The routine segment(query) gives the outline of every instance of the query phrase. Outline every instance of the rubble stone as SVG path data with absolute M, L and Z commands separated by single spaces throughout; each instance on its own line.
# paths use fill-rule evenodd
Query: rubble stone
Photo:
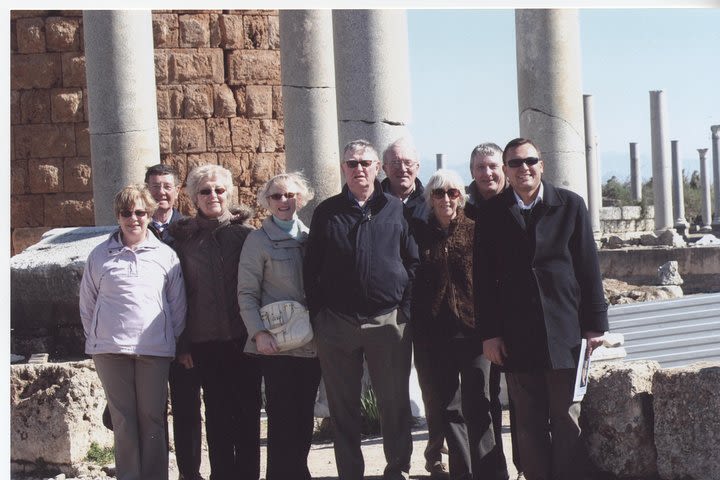
M 244 25 L 244 31 L 245 37 L 244 48 L 249 49 L 269 49 L 269 39 L 268 24 L 265 16 L 255 15 L 247 15 L 243 17 Z
M 52 121 L 55 123 L 64 123 L 81 122 L 84 120 L 83 109 L 83 94 L 81 89 L 74 88 L 72 89 L 59 89 L 53 90 L 51 95 L 52 111 Z
M 64 178 L 64 192 L 92 192 L 92 187 L 91 162 L 89 157 L 71 157 L 65 159 L 63 168 Z
M 31 159 L 28 161 L 29 181 L 29 185 L 31 193 L 50 193 L 63 191 L 63 159 Z
M 674 260 L 665 263 L 658 268 L 658 285 L 683 285 L 683 280 L 678 270 L 678 262 Z
M 45 23 L 42 18 L 28 18 L 17 20 L 16 25 L 17 48 L 19 53 L 42 53 L 46 51 Z
M 46 38 L 48 51 L 77 51 L 80 49 L 82 33 L 81 30 L 81 18 L 55 17 L 49 17 L 46 22 Z

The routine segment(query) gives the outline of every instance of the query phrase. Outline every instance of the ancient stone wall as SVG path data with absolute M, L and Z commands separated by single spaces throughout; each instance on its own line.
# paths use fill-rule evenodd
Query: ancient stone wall
M 255 206 L 255 192 L 262 182 L 285 168 L 280 74 L 279 31 L 277 11 L 254 10 L 163 10 L 153 12 L 153 23 L 161 161 L 177 166 L 183 180 L 194 166 L 207 163 L 220 164 L 232 171 L 240 202 Z M 81 11 L 16 11 L 11 12 L 11 228 L 13 254 L 38 241 L 43 233 L 51 228 L 94 225 L 87 95 Z M 181 197 L 181 207 L 187 213 L 191 208 L 187 199 Z

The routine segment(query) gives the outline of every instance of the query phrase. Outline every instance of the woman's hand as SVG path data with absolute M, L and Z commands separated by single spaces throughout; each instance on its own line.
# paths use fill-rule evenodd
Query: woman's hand
M 191 354 L 189 353 L 184 353 L 177 355 L 177 362 L 181 365 L 185 367 L 187 369 L 192 369 L 194 366 Z
M 277 353 L 279 351 L 275 340 L 272 335 L 265 331 L 259 331 L 254 337 L 254 341 L 255 341 L 258 352 L 265 355 L 269 355 Z

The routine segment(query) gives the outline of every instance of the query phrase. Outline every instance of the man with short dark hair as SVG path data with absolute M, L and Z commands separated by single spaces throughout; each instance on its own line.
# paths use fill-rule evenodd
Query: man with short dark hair
M 411 340 L 409 324 L 411 287 L 415 269 L 419 261 L 417 246 L 404 216 L 402 203 L 398 198 L 384 193 L 376 177 L 380 167 L 376 150 L 366 140 L 356 140 L 345 145 L 341 166 L 346 182 L 341 193 L 320 203 L 313 214 L 304 262 L 304 284 L 335 433 L 334 447 L 339 477 L 344 480 L 363 480 L 364 464 L 360 444 L 361 422 L 360 401 L 363 358 L 366 362 L 380 411 L 386 465 L 383 476 L 385 480 L 408 479 L 412 449 L 409 385 Z
M 516 417 L 520 457 L 525 476 L 529 480 L 574 480 L 582 478 L 582 445 L 579 426 L 580 402 L 573 402 L 575 377 L 581 339 L 587 340 L 587 355 L 602 342 L 601 337 L 608 328 L 607 311 L 589 213 L 581 196 L 542 180 L 544 165 L 539 149 L 530 139 L 518 138 L 508 142 L 503 154 L 503 169 L 511 187 L 490 200 L 482 212 L 491 228 L 476 226 L 474 256 L 474 282 L 477 322 L 483 342 L 483 351 L 489 360 L 504 367 Z

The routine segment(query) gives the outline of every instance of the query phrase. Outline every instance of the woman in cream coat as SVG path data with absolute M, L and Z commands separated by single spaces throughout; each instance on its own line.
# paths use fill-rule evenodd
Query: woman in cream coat
M 272 334 L 265 329 L 260 314 L 260 308 L 273 302 L 291 300 L 306 305 L 302 278 L 303 246 L 308 236 L 308 229 L 297 216 L 297 211 L 311 199 L 313 195 L 305 179 L 297 172 L 274 176 L 258 192 L 258 203 L 273 213 L 263 221 L 262 227 L 248 235 L 240 256 L 238 276 L 238 299 L 242 318 L 249 333 L 244 352 L 258 355 L 265 384 L 266 412 L 268 416 L 268 443 L 267 480 L 310 479 L 307 461 L 314 425 L 313 409 L 320 379 L 320 367 L 316 355 L 314 341 L 292 350 L 280 351 Z

